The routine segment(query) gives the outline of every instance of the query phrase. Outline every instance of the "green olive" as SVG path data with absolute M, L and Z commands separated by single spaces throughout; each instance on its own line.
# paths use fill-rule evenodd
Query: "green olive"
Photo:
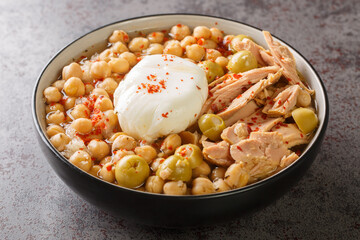
M 210 83 L 215 80 L 216 77 L 220 77 L 224 75 L 224 73 L 223 69 L 219 64 L 209 60 L 208 60 L 201 62 L 197 65 L 200 67 L 205 71 L 208 82 L 209 83 Z
M 245 50 L 242 50 L 233 55 L 233 56 L 230 60 L 227 66 L 228 70 L 229 70 L 234 73 L 238 73 L 247 71 L 252 69 L 257 68 L 258 64 L 256 59 L 254 55 L 249 51 Z
M 142 183 L 143 184 L 146 179 L 149 175 L 150 170 L 148 165 L 145 159 L 137 155 L 128 155 L 120 159 L 116 164 L 115 169 L 115 177 L 119 185 L 124 187 L 133 188 L 139 187 Z
M 246 38 L 253 41 L 254 40 L 250 37 L 246 35 L 241 34 L 236 36 L 231 40 L 229 47 L 232 52 L 235 53 L 238 51 L 242 50 L 241 49 L 237 49 L 237 43 L 242 41 L 245 37 Z
M 222 132 L 226 127 L 224 122 L 222 118 L 214 114 L 203 114 L 198 121 L 198 124 L 200 129 L 203 134 L 211 140 L 215 141 L 220 140 L 220 136 Z
M 312 131 L 317 127 L 318 123 L 318 119 L 315 113 L 311 110 L 307 108 L 298 108 L 293 111 L 292 112 L 292 116 L 295 122 L 301 131 L 306 134 L 311 132 Z
M 177 148 L 175 152 L 175 155 L 178 155 L 184 158 L 189 161 L 190 164 L 192 169 L 196 168 L 197 167 L 202 164 L 203 158 L 201 149 L 197 146 L 193 144 L 186 144 Z
M 158 176 L 164 180 L 183 181 L 185 182 L 190 180 L 192 176 L 192 169 L 190 164 L 189 161 L 178 155 L 173 155 L 169 157 L 159 166 L 159 167 L 156 173 L 157 177 Z

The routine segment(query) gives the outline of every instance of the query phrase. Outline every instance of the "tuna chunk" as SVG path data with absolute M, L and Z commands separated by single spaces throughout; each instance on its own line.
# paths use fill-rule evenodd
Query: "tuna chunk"
M 267 50 L 260 50 L 260 54 L 263 60 L 268 66 L 272 66 L 276 65 L 275 61 L 273 57 L 269 51 Z
M 240 109 L 227 119 L 224 120 L 226 126 L 230 126 L 239 121 L 239 119 L 243 119 L 247 117 L 256 112 L 259 108 L 255 101 L 251 100 L 251 101 L 247 103 L 244 107 Z
M 285 119 L 281 117 L 277 118 L 268 117 L 266 114 L 263 114 L 261 109 L 260 109 L 248 117 L 239 120 L 239 121 L 247 124 L 251 131 L 255 131 L 266 132 L 270 131 L 273 127 L 279 123 L 283 122 Z
M 266 77 L 271 73 L 275 73 L 279 71 L 279 67 L 275 66 L 271 67 L 267 67 L 254 69 L 240 74 L 230 74 L 220 83 L 214 87 L 210 91 L 210 96 L 204 104 L 200 114 L 201 115 L 205 113 L 216 113 L 221 110 L 225 108 L 230 104 L 232 100 L 244 92 L 244 87 L 247 89 L 249 86 L 258 82 L 262 79 Z
M 285 144 L 288 148 L 290 148 L 294 146 L 303 144 L 307 144 L 309 141 L 308 137 L 303 134 L 298 128 L 295 124 L 286 124 L 280 123 L 271 129 L 271 131 L 279 133 L 283 135 L 283 140 Z
M 265 51 L 265 49 L 252 41 L 246 38 L 245 37 L 242 41 L 238 42 L 235 43 L 234 49 L 235 49 L 238 51 L 243 50 L 247 50 L 251 52 L 255 57 L 257 61 L 260 65 L 265 66 L 267 65 L 265 61 L 263 59 L 260 53 L 260 51 Z
M 231 144 L 234 144 L 245 138 L 249 135 L 247 124 L 243 123 L 237 123 L 228 128 L 224 129 L 221 135 L 221 138 Z
M 270 115 L 275 116 L 288 116 L 290 112 L 294 107 L 296 104 L 298 95 L 299 95 L 301 89 L 298 85 L 294 85 L 287 88 L 281 92 L 271 101 L 265 107 L 263 112 Z
M 269 175 L 275 171 L 278 167 L 282 158 L 285 156 L 288 150 L 287 149 L 283 142 L 282 135 L 278 133 L 272 132 L 252 132 L 249 139 L 243 140 L 235 144 L 230 147 L 230 153 L 235 162 L 239 162 L 241 161 L 245 163 L 251 177 L 256 178 L 263 178 Z
M 299 157 L 296 153 L 292 152 L 287 156 L 285 156 L 281 159 L 279 167 L 282 169 L 285 168 L 297 160 Z
M 264 79 L 255 84 L 246 91 L 241 95 L 234 99 L 228 108 L 224 111 L 219 113 L 218 116 L 222 117 L 223 119 L 227 119 L 231 117 L 235 112 L 242 108 L 259 93 L 264 89 L 269 86 L 277 82 L 281 76 L 282 75 L 282 71 L 281 69 L 275 74 L 269 74 L 267 79 Z
M 299 77 L 297 73 L 295 59 L 291 52 L 290 51 L 287 47 L 282 45 L 278 42 L 273 40 L 273 39 L 270 33 L 266 31 L 263 31 L 263 34 L 268 45 L 271 53 L 275 60 L 277 64 L 279 64 L 284 70 L 284 75 L 290 83 L 294 85 L 298 85 L 309 93 L 312 94 L 315 92 L 313 90 L 309 90 L 304 84 Z
M 226 167 L 230 166 L 234 161 L 231 157 L 229 151 L 229 145 L 226 141 L 222 141 L 218 143 L 214 144 L 210 144 L 206 143 L 204 145 L 205 140 L 203 143 L 204 148 L 203 149 L 203 154 L 208 161 L 213 164 L 217 166 Z

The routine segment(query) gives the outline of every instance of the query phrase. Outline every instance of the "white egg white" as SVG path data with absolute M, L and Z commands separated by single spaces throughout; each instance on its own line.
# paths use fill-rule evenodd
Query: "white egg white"
M 185 59 L 172 55 L 153 55 L 149 56 L 145 56 L 126 76 L 123 81 L 121 81 L 114 94 L 115 111 L 117 114 L 122 131 L 137 139 L 142 139 L 148 142 L 152 142 L 158 138 L 173 133 L 177 133 L 184 130 L 195 122 L 206 99 L 208 94 L 208 85 L 205 73 L 202 69 L 195 64 Z

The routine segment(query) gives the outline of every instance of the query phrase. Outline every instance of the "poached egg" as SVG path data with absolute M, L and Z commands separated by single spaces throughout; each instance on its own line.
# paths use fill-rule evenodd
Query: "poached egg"
M 134 138 L 152 142 L 160 137 L 183 131 L 195 122 L 208 95 L 208 85 L 205 73 L 200 67 L 186 59 L 172 55 L 167 55 L 163 54 L 146 56 L 125 76 L 124 80 L 120 82 L 114 94 L 114 105 L 122 131 Z

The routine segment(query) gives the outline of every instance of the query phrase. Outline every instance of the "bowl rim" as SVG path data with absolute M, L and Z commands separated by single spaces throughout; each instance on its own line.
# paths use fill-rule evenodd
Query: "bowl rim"
M 161 194 L 145 192 L 123 187 L 107 182 L 88 173 L 71 164 L 61 153 L 53 147 L 45 133 L 41 128 L 38 120 L 36 108 L 36 95 L 40 81 L 44 73 L 52 62 L 66 49 L 74 43 L 92 33 L 109 26 L 125 22 L 139 19 L 172 16 L 188 16 L 210 18 L 234 22 L 260 31 L 264 31 L 262 29 L 240 21 L 222 17 L 204 14 L 186 13 L 163 13 L 157 14 L 146 15 L 124 19 L 106 24 L 96 28 L 84 34 L 67 44 L 54 54 L 52 58 L 48 61 L 41 71 L 34 86 L 32 96 L 32 115 L 35 127 L 42 140 L 51 151 L 62 161 L 68 166 L 79 174 L 88 176 L 109 187 L 114 188 L 114 191 L 119 191 L 131 192 L 134 194 L 139 194 L 144 196 L 169 199 L 195 200 L 212 199 L 239 194 L 243 192 L 250 191 L 280 179 L 289 169 L 294 168 L 301 163 L 305 159 L 305 155 L 309 154 L 309 150 L 319 143 L 327 128 L 329 117 L 329 102 L 327 92 L 323 81 L 318 73 L 309 61 L 297 50 L 289 44 L 277 36 L 272 34 L 273 37 L 283 42 L 300 56 L 307 64 L 315 74 L 320 84 L 320 86 L 324 96 L 324 103 L 325 111 L 322 126 L 320 124 L 318 131 L 316 138 L 312 143 L 309 143 L 307 150 L 293 163 L 276 173 L 264 179 L 244 187 L 223 192 L 203 195 L 183 195 L 181 196 Z

